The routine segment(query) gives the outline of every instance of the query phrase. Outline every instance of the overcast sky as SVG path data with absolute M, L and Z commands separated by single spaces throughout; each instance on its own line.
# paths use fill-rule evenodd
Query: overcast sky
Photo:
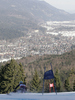
M 75 0 L 43 0 L 49 3 L 53 6 L 57 8 L 62 9 L 66 11 L 71 13 L 75 13 Z

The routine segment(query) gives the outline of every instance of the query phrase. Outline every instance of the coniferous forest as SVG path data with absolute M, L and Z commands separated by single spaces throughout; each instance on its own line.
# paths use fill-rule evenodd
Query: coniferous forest
M 15 60 L 11 60 L 10 63 L 8 63 L 3 66 L 1 66 L 0 73 L 0 93 L 7 93 L 12 92 L 19 83 L 21 80 L 25 83 L 25 77 L 23 69 L 23 66 L 20 64 L 18 65 Z
M 61 55 L 46 55 L 40 56 L 38 55 L 25 57 L 19 60 L 10 59 L 12 60 L 7 62 L 1 63 L 0 64 L 0 93 L 8 93 L 14 91 L 15 87 L 19 84 L 20 81 L 24 81 L 22 82 L 25 83 L 27 87 L 27 91 L 30 92 L 40 92 L 38 93 L 42 92 L 43 86 L 44 71 L 44 67 L 46 67 L 46 71 L 50 70 L 51 68 L 50 63 L 52 63 L 52 65 L 54 76 L 55 78 L 53 79 L 47 80 L 45 80 L 44 87 L 44 92 L 49 92 L 49 83 L 54 83 L 54 80 L 55 79 L 55 84 L 56 86 L 57 92 L 70 91 L 75 91 L 75 60 L 74 62 L 75 58 L 75 50 L 68 52 Z M 53 88 L 51 91 L 53 92 Z

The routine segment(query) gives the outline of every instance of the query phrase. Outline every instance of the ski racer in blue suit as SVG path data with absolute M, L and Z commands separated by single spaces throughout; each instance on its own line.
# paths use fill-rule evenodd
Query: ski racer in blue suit
M 25 93 L 27 90 L 27 88 L 25 84 L 24 85 L 22 81 L 21 80 L 14 90 L 14 92 L 22 91 L 21 92 L 21 93 Z M 16 90 L 19 86 L 20 88 L 17 90 Z

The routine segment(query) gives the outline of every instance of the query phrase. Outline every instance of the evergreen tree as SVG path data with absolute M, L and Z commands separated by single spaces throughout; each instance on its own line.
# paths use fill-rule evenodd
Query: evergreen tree
M 74 79 L 73 87 L 73 91 L 75 91 L 75 81 Z
M 60 77 L 58 72 L 58 68 L 55 73 L 55 78 L 56 88 L 58 92 L 60 91 L 61 87 L 61 82 Z
M 14 88 L 20 83 L 18 82 L 22 80 L 23 82 L 24 80 L 23 69 L 20 65 L 19 66 L 15 60 L 11 60 L 9 64 L 8 62 L 4 67 L 3 65 L 1 69 L 0 70 L 0 93 L 7 93 L 14 90 Z
M 39 77 L 37 71 L 35 71 L 35 73 L 31 82 L 31 88 L 30 86 L 31 91 L 35 91 L 38 92 L 40 88 L 40 82 Z
M 66 90 L 69 91 L 70 91 L 70 86 L 69 79 L 68 77 L 65 81 L 65 84 L 64 85 Z
M 25 85 L 26 83 L 26 78 L 24 74 L 24 70 L 22 64 L 21 63 L 19 64 L 20 68 L 19 72 L 20 74 L 21 79 Z

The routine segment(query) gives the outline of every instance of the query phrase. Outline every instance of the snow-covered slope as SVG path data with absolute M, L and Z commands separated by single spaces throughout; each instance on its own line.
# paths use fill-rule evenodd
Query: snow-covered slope
M 0 94 L 0 100 L 75 100 L 75 92 L 68 92 L 64 93 L 57 93 L 57 96 L 56 93 L 44 93 L 42 96 L 42 93 L 16 93 L 4 94 Z

